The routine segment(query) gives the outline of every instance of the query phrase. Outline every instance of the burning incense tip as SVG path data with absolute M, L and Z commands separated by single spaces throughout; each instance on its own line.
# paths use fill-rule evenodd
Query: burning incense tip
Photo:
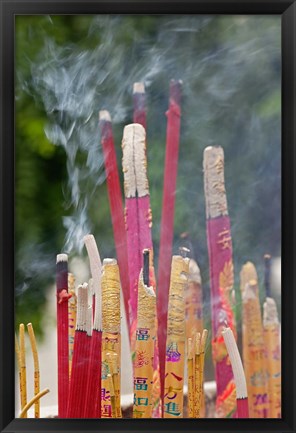
M 145 93 L 145 86 L 143 82 L 137 82 L 133 84 L 133 93 Z
M 68 262 L 68 255 L 66 254 L 58 254 L 56 257 L 56 263 L 63 262 Z
M 111 118 L 110 113 L 106 110 L 103 110 L 99 111 L 99 121 L 106 121 L 111 122 Z
M 103 261 L 103 265 L 108 265 L 106 264 L 111 265 L 109 264 L 114 265 L 118 264 L 117 263 L 117 260 L 113 258 L 105 258 Z

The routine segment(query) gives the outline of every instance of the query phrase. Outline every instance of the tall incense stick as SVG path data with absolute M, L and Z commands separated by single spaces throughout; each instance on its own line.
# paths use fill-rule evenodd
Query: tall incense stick
M 115 403 L 115 411 L 111 411 L 110 388 L 110 382 L 108 375 L 112 373 L 107 357 L 107 353 L 111 354 L 115 354 L 120 358 L 121 352 L 120 319 L 120 287 L 119 268 L 115 259 L 104 259 L 102 270 L 102 356 L 102 392 L 101 396 L 102 418 L 108 418 L 112 416 L 114 418 L 121 418 L 121 411 Z M 118 383 L 120 384 L 120 370 L 116 372 L 119 377 Z M 114 391 L 114 397 L 116 401 L 115 389 Z M 120 387 L 116 391 L 120 393 Z
M 133 122 L 136 123 L 141 124 L 146 130 L 146 99 L 145 88 L 144 83 L 140 82 L 138 82 L 133 84 L 133 105 L 134 109 L 133 116 Z
M 22 409 L 26 406 L 27 402 L 27 388 L 26 367 L 26 360 L 25 339 L 25 331 L 24 324 L 20 324 L 19 327 L 19 335 L 20 345 L 19 343 L 20 351 L 20 378 L 21 400 L 21 407 Z M 25 414 L 24 418 L 27 418 L 27 414 Z
M 185 353 L 185 324 L 184 320 L 185 310 L 185 303 L 184 294 L 187 283 L 188 285 L 189 263 L 189 258 L 184 258 L 180 256 L 173 256 L 172 261 L 168 309 L 167 332 L 166 354 L 165 373 L 165 390 L 163 404 L 163 410 L 164 418 L 183 418 L 183 393 L 184 375 Z
M 65 254 L 59 254 L 57 257 L 56 267 L 57 309 L 57 337 L 58 359 L 58 418 L 65 418 L 67 413 L 69 386 L 69 352 L 68 329 L 68 301 L 71 296 L 68 292 L 68 256 Z
M 234 377 L 236 388 L 237 412 L 238 418 L 249 418 L 248 402 L 248 398 L 246 380 L 242 363 L 241 359 L 235 339 L 232 330 L 229 328 L 224 328 L 222 333 L 227 349 L 229 355 Z
M 95 294 L 95 314 L 93 326 L 93 330 L 91 340 L 89 360 L 86 393 L 86 398 L 84 412 L 84 418 L 101 418 L 101 376 L 102 354 L 102 305 L 101 282 L 101 260 L 94 236 L 90 234 L 84 237 L 84 241 L 88 254 L 93 282 L 93 287 Z
M 33 327 L 31 323 L 30 322 L 27 326 L 30 341 L 33 358 L 34 368 L 34 396 L 38 395 L 40 391 L 40 381 L 39 360 L 36 341 L 36 340 Z M 38 399 L 35 403 L 35 418 L 40 418 L 40 400 Z
M 223 418 L 234 416 L 236 405 L 234 390 L 233 374 L 229 358 L 221 332 L 226 321 L 229 327 L 235 332 L 235 320 L 232 308 L 233 283 L 234 279 L 233 273 L 232 244 L 230 225 L 230 220 L 228 214 L 227 201 L 224 176 L 224 154 L 223 149 L 219 146 L 207 147 L 204 151 L 204 183 L 206 207 L 208 252 L 210 265 L 211 303 L 212 315 L 213 345 L 212 343 L 217 389 L 216 415 Z
M 127 244 L 124 217 L 124 209 L 118 170 L 117 162 L 110 115 L 108 111 L 100 111 L 99 118 L 100 119 L 99 124 L 101 132 L 101 141 L 103 150 L 107 180 L 107 186 L 111 215 L 116 251 L 120 274 L 126 317 L 128 326 L 130 325 L 129 312 L 130 285 L 128 267 Z
M 169 293 L 170 277 L 170 271 L 173 241 L 174 223 L 174 214 L 177 176 L 180 131 L 181 111 L 180 105 L 181 97 L 181 81 L 171 80 L 170 84 L 169 107 L 167 114 L 166 152 L 165 159 L 163 193 L 162 210 L 160 234 L 159 259 L 158 282 L 158 293 L 157 306 L 158 328 L 159 362 L 160 367 L 161 387 L 161 397 L 163 401 L 164 393 L 165 360 L 167 329 L 167 309 Z

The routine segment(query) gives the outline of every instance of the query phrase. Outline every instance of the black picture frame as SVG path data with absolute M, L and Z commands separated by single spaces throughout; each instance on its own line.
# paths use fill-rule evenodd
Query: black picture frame
M 102 1 L 98 0 L 78 1 L 74 0 L 50 1 L 26 1 L 0 0 L 1 10 L 1 121 L 0 126 L 1 136 L 0 159 L 1 164 L 0 177 L 1 192 L 0 219 L 0 363 L 0 430 L 7 433 L 18 432 L 66 432 L 125 432 L 152 431 L 156 433 L 173 431 L 226 432 L 296 432 L 294 395 L 296 395 L 295 376 L 295 327 L 296 321 L 294 312 L 296 308 L 295 299 L 295 213 L 296 121 L 296 83 L 295 79 L 296 45 L 296 1 L 286 0 L 226 0 L 198 0 L 178 2 L 174 0 L 128 1 Z M 121 420 L 49 419 L 14 419 L 15 390 L 14 381 L 14 184 L 14 16 L 20 14 L 103 14 L 105 13 L 128 14 L 134 13 L 145 14 L 160 14 L 164 13 L 185 14 L 193 13 L 206 14 L 280 14 L 282 21 L 282 222 L 282 261 L 283 265 L 282 280 L 282 385 L 283 389 L 282 402 L 282 419 L 199 419 L 181 419 L 177 421 L 169 419 L 133 420 L 125 419 Z

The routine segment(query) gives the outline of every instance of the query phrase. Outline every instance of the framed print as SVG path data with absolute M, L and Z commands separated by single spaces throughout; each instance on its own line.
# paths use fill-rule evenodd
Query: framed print
M 0 416 L 2 432 L 165 431 L 231 431 L 294 432 L 295 352 L 294 284 L 295 238 L 295 32 L 296 10 L 295 1 L 195 1 L 183 2 L 74 1 L 50 2 L 1 0 L 1 225 L 0 240 L 1 393 Z

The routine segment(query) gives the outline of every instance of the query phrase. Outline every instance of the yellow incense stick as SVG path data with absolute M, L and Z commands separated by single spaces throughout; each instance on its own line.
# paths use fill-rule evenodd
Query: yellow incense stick
M 111 373 L 107 358 L 107 353 L 115 353 L 119 358 L 121 353 L 120 324 L 120 285 L 119 268 L 115 259 L 104 259 L 102 270 L 102 278 L 101 282 L 102 288 L 102 369 L 102 393 L 101 398 L 102 418 L 110 418 L 112 413 L 112 408 L 110 390 L 110 382 L 107 375 Z M 118 368 L 117 392 L 120 394 L 120 372 Z M 119 416 L 119 409 L 117 406 L 117 413 L 113 411 L 113 418 Z
M 39 361 L 36 340 L 33 327 L 31 323 L 30 322 L 27 326 L 33 357 L 34 367 L 34 394 L 35 396 L 39 394 L 40 390 L 40 378 Z M 35 403 L 35 418 L 40 418 L 40 400 L 38 399 Z
M 25 329 L 24 324 L 20 324 L 19 328 L 20 350 L 20 379 L 21 401 L 21 407 L 22 409 L 26 406 L 27 402 L 27 392 L 26 371 L 26 367 L 25 346 Z M 26 418 L 27 416 L 25 413 L 24 417 Z
M 184 373 L 185 351 L 185 300 L 184 295 L 188 283 L 189 267 L 189 259 L 178 256 L 173 256 L 172 261 L 170 283 L 168 309 L 167 330 L 166 353 L 165 376 L 164 411 L 164 418 L 183 418 L 183 395 Z
M 155 335 L 156 297 L 153 287 L 145 285 L 143 279 L 143 273 L 141 270 L 138 283 L 138 301 L 137 322 L 136 339 L 134 369 L 134 395 L 133 418 L 152 418 L 152 412 L 153 368 L 154 352 L 154 341 L 153 336 Z
M 24 407 L 21 412 L 19 416 L 19 418 L 27 418 L 27 413 L 28 411 L 38 400 L 49 392 L 49 389 L 44 389 L 44 390 L 40 392 L 31 399 Z
M 201 399 L 200 418 L 201 418 L 205 416 L 205 407 L 204 386 L 204 374 L 205 354 L 206 345 L 208 334 L 208 330 L 204 329 L 202 333 L 201 339 L 200 350 L 200 361 L 201 373 L 200 371 L 201 377 L 200 384 L 201 390 L 200 388 L 201 395 Z
M 15 336 L 15 350 L 16 354 L 17 362 L 19 377 L 19 381 L 20 395 L 20 399 L 21 397 L 21 366 L 20 351 L 18 339 L 16 333 Z
M 188 343 L 187 348 L 188 346 L 187 359 L 187 365 L 188 385 L 188 417 L 190 418 L 194 418 L 194 368 L 193 349 L 192 338 L 188 338 Z
M 201 335 L 199 332 L 196 334 L 195 343 L 195 368 L 194 373 L 195 377 L 194 384 L 195 382 L 194 403 L 194 417 L 196 418 L 200 418 L 201 402 Z
M 114 384 L 112 379 L 112 375 L 110 374 L 108 374 L 107 377 L 108 381 L 108 385 L 110 392 L 111 410 L 111 416 L 112 418 L 116 418 L 116 406 L 115 395 Z
M 73 274 L 72 273 L 68 273 L 68 292 L 72 295 L 68 303 L 68 313 L 69 319 L 68 323 L 69 323 L 68 327 L 69 329 L 68 333 L 69 337 L 69 376 L 71 376 L 72 361 L 74 345 L 75 330 L 76 326 L 77 304 L 77 297 L 75 291 L 75 278 Z
M 111 373 L 114 387 L 115 399 L 115 414 L 112 416 L 115 418 L 122 418 L 121 405 L 120 384 L 119 373 L 118 375 L 119 369 L 118 354 L 116 353 L 111 353 L 107 352 L 106 355 L 107 363 L 108 361 L 109 370 Z
M 268 383 L 269 397 L 269 414 L 270 418 L 281 418 L 281 360 L 280 337 L 280 324 L 278 318 L 277 308 L 274 299 L 267 297 L 263 307 L 263 311 L 264 339 L 266 348 L 267 356 Z
M 246 286 L 243 296 L 243 346 L 246 350 L 243 355 L 249 400 L 249 412 L 250 418 L 268 418 L 268 390 L 266 357 L 266 353 L 263 334 L 263 328 L 260 304 L 258 294 L 257 280 L 251 280 Z
M 199 268 L 197 263 L 192 259 L 190 259 L 189 268 L 189 276 L 188 287 L 185 294 L 186 306 L 185 312 L 186 324 L 186 337 L 188 343 L 188 338 L 192 337 L 198 332 L 202 332 L 203 326 L 203 305 L 202 294 L 201 277 Z

